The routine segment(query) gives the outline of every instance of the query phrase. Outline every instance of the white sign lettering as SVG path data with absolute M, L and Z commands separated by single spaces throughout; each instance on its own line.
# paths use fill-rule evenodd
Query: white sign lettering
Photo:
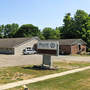
M 57 50 L 57 46 L 58 42 L 54 41 L 39 41 L 38 43 L 38 47 L 37 45 L 38 49 L 47 49 L 50 50 L 48 49 L 53 50 Z

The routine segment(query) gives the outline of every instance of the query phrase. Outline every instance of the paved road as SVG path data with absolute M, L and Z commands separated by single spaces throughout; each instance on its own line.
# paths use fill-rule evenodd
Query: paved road
M 20 55 L 22 56 L 18 55 L 19 56 L 11 55 L 0 55 L 0 67 L 14 66 L 24 65 L 33 64 L 42 64 L 42 55 Z M 81 56 L 83 57 L 79 56 L 52 56 L 52 60 L 57 61 L 63 61 L 61 60 L 66 61 L 71 61 L 69 60 L 74 61 L 86 61 L 90 62 L 90 56 Z
M 60 61 L 60 60 L 69 61 L 81 61 L 90 62 L 90 56 L 67 56 L 69 55 L 65 56 L 64 55 L 62 56 L 56 56 L 58 57 L 53 56 L 53 60 Z
M 17 55 L 19 56 L 11 55 L 0 55 L 0 67 L 14 66 L 24 65 L 33 64 L 41 64 L 42 62 L 42 56 L 34 55 Z

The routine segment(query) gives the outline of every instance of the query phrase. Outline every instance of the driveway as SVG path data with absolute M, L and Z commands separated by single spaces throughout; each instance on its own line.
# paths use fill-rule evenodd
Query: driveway
M 30 65 L 34 64 L 34 65 L 38 64 L 42 64 L 42 55 L 0 55 L 0 67 L 14 66 L 25 65 L 27 65 L 32 64 Z M 90 62 L 90 56 L 52 56 L 52 60 L 57 61 L 83 61 Z

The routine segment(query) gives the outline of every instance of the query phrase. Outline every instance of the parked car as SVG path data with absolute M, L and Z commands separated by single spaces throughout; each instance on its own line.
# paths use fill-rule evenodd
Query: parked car
M 30 48 L 29 49 L 27 48 L 23 50 L 23 53 L 24 55 L 35 54 L 37 53 L 34 49 Z

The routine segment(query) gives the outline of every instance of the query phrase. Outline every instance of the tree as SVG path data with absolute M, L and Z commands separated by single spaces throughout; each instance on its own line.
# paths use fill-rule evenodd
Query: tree
M 14 23 L 12 24 L 8 24 L 3 27 L 5 27 L 4 32 L 4 37 L 6 38 L 10 38 L 14 37 L 15 33 L 18 31 L 19 25 Z
M 39 36 L 40 32 L 40 30 L 38 29 L 39 28 L 31 24 L 25 24 L 21 26 L 17 32 L 16 31 L 15 37 L 26 37 Z
M 75 23 L 75 27 L 74 27 L 76 30 L 78 39 L 79 38 L 83 38 L 84 40 L 87 36 L 86 37 L 87 31 L 87 26 L 86 26 L 88 18 L 88 15 L 85 11 L 81 10 L 77 10 L 75 16 L 74 15 Z
M 59 30 L 55 30 L 51 28 L 47 27 L 43 29 L 43 35 L 45 38 L 46 39 L 59 39 L 60 37 L 59 38 L 60 35 Z
M 60 37 L 61 35 L 61 31 L 62 27 L 56 27 L 55 31 L 56 35 L 56 39 L 60 39 L 62 37 Z
M 83 10 L 77 10 L 74 16 L 75 17 L 71 17 L 70 13 L 67 13 L 65 17 L 64 18 L 63 23 L 64 21 L 63 29 L 61 29 L 61 38 L 80 38 L 84 40 L 86 43 L 87 41 L 87 43 L 90 48 L 89 44 L 90 46 L 90 15 Z
M 64 22 L 63 28 L 61 30 L 61 38 L 75 38 L 76 34 L 75 35 L 75 30 L 73 28 L 74 22 L 73 18 L 72 18 L 70 13 L 67 13 L 64 18 L 63 22 Z
M 87 30 L 86 35 L 86 40 L 85 41 L 87 42 L 89 49 L 90 47 L 90 16 L 88 16 L 87 23 L 86 22 L 85 26 Z
M 5 27 L 4 25 L 0 25 L 0 38 L 3 38 L 4 37 L 4 33 Z
M 87 41 L 87 45 L 90 49 L 90 18 L 89 14 L 82 10 L 77 10 L 77 11 L 74 17 L 75 19 L 75 24 L 76 26 L 75 27 L 77 31 L 77 36 L 78 38 L 82 38 L 86 43 Z
M 40 32 L 38 37 L 42 40 L 45 40 L 45 37 L 44 37 L 42 32 Z
M 46 39 L 51 39 L 53 35 L 53 29 L 48 27 L 46 28 L 44 28 L 43 31 L 43 35 L 45 38 Z
M 15 37 L 15 35 L 19 28 L 19 25 L 14 23 L 12 24 L 11 25 L 11 31 L 9 35 L 9 37 Z

